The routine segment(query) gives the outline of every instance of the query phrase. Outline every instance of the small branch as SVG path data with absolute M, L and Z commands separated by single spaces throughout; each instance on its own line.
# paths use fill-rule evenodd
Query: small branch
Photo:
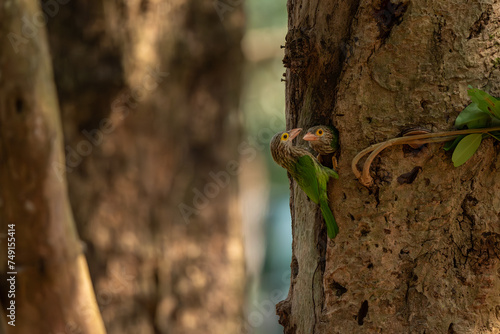
M 356 177 L 364 186 L 368 187 L 373 184 L 373 180 L 369 173 L 371 164 L 376 156 L 382 151 L 388 147 L 398 145 L 410 144 L 419 145 L 430 143 L 445 142 L 456 138 L 461 135 L 480 133 L 487 133 L 495 131 L 500 131 L 500 127 L 496 127 L 492 128 L 470 129 L 426 134 L 395 138 L 379 143 L 373 145 L 363 150 L 354 157 L 351 164 L 352 169 Z M 359 171 L 357 165 L 361 158 L 371 152 L 364 164 L 362 172 Z

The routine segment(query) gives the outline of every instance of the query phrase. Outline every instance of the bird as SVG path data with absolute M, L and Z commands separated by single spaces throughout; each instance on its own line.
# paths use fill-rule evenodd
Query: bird
M 270 143 L 270 148 L 273 160 L 279 165 L 286 169 L 302 190 L 306 193 L 310 200 L 319 205 L 327 227 L 327 233 L 330 238 L 335 238 L 339 231 L 339 229 L 329 205 L 327 186 L 328 182 L 331 178 L 338 179 L 339 177 L 335 171 L 320 164 L 312 154 L 308 150 L 303 147 L 293 146 L 292 141 L 303 130 L 300 128 L 296 128 L 291 130 L 280 132 L 274 135 Z
M 333 127 L 325 125 L 317 125 L 319 126 L 314 126 L 308 129 L 306 135 L 302 138 L 307 141 L 308 141 L 311 148 L 318 153 L 317 160 L 321 163 L 325 163 L 321 157 L 324 156 L 332 155 L 332 165 L 333 169 L 337 169 L 337 160 L 333 154 L 335 152 L 336 152 L 339 146 L 339 135 L 338 130 Z

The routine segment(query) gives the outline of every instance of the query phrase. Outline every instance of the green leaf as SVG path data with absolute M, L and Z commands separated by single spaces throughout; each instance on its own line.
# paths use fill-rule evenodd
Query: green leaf
M 500 99 L 495 98 L 490 96 L 490 98 L 486 98 L 486 102 L 490 105 L 490 109 L 493 114 L 494 114 L 496 118 L 500 118 Z
M 470 134 L 463 138 L 458 144 L 452 156 L 452 160 L 455 167 L 457 167 L 465 163 L 477 150 L 482 140 L 482 134 Z
M 465 136 L 466 135 L 459 135 L 455 140 L 446 142 L 446 143 L 444 146 L 444 150 L 447 151 L 455 149 L 458 144 Z
M 500 119 L 496 118 L 497 117 L 492 117 L 490 122 L 488 123 L 488 127 L 500 127 Z
M 476 103 L 479 109 L 484 112 L 493 115 L 498 118 L 500 118 L 500 100 L 499 100 L 485 92 L 479 89 L 468 89 L 468 94 L 473 102 Z
M 457 117 L 454 125 L 458 128 L 463 128 L 466 124 L 469 129 L 478 128 L 484 128 L 488 123 L 491 119 L 491 116 L 480 109 L 479 108 L 477 103 L 473 102 L 466 107 Z

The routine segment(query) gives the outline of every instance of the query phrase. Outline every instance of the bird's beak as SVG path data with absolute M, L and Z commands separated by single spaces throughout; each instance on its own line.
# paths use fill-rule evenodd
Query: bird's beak
M 303 138 L 304 140 L 309 141 L 314 141 L 318 140 L 318 137 L 315 135 L 311 133 L 307 133 Z
M 302 128 L 296 128 L 289 131 L 290 138 L 289 139 L 289 140 L 293 140 L 302 130 Z

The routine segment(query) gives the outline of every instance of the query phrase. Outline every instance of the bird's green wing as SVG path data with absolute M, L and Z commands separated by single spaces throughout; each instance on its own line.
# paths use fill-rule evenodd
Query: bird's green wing
M 325 167 L 314 161 L 314 158 L 307 155 L 304 155 L 297 160 L 294 171 L 291 173 L 294 178 L 302 189 L 314 203 L 319 204 L 323 216 L 327 227 L 327 233 L 330 238 L 334 238 L 338 234 L 339 229 L 328 203 L 327 183 L 330 178 L 338 179 L 338 175 L 334 170 Z
M 296 180 L 298 184 L 301 188 L 308 196 L 313 202 L 317 204 L 319 203 L 320 187 L 318 183 L 317 167 L 312 158 L 307 155 L 305 155 L 298 158 L 293 172 L 291 172 L 292 177 Z

